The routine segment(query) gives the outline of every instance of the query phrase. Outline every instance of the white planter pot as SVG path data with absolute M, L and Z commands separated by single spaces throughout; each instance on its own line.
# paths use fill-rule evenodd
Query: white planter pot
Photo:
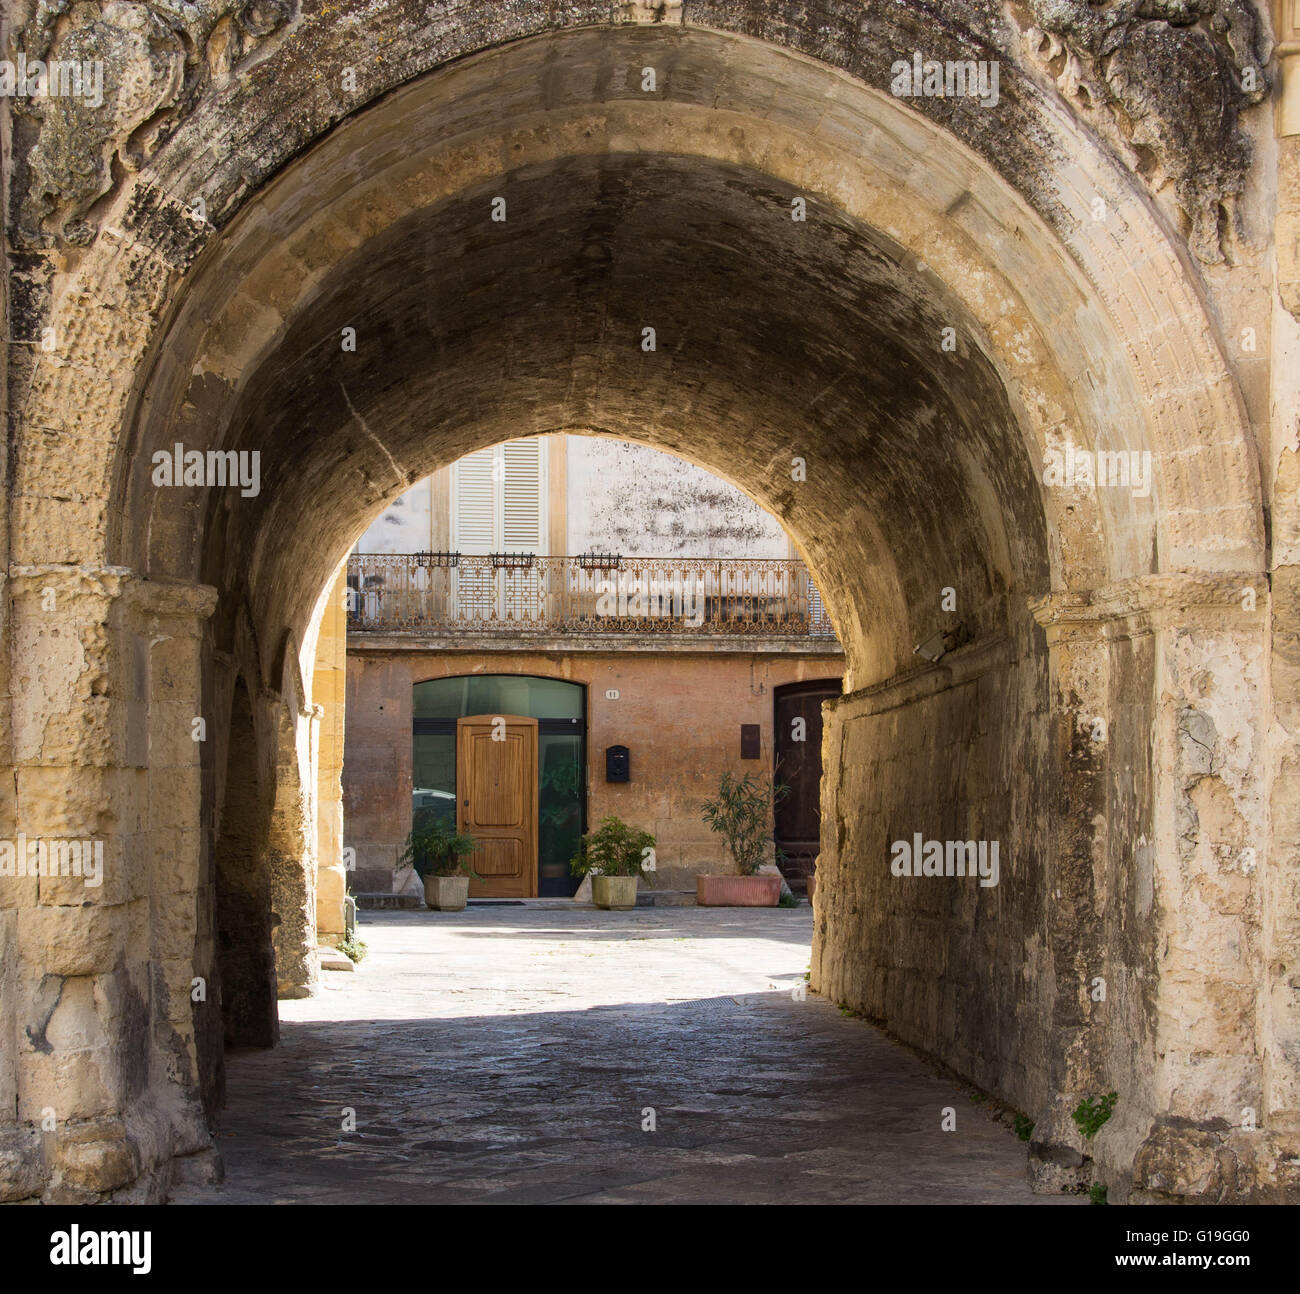
M 442 911 L 460 911 L 465 909 L 467 904 L 469 879 L 467 876 L 430 876 L 424 878 L 424 892 L 426 904 L 430 909 Z

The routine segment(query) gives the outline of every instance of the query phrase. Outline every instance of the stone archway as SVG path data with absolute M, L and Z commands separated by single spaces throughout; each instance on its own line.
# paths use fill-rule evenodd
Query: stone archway
M 312 641 L 325 590 L 353 538 L 390 496 L 460 454 L 511 435 L 579 426 L 648 441 L 719 471 L 781 517 L 812 564 L 845 643 L 850 691 L 831 714 L 814 983 L 1038 1118 L 1034 1171 L 1050 1189 L 1081 1156 L 1066 1110 L 1080 1097 L 1119 1087 L 1126 1095 L 1095 1157 L 1119 1195 L 1268 1194 L 1294 1123 L 1277 1039 L 1292 1036 L 1295 1008 L 1273 996 L 1265 947 L 1295 916 L 1272 903 L 1266 871 L 1222 877 L 1219 849 L 1268 857 L 1265 772 L 1252 758 L 1268 738 L 1265 547 L 1257 454 L 1240 395 L 1186 252 L 1132 174 L 1048 92 L 1032 60 L 1006 57 L 1001 118 L 888 95 L 888 57 L 921 39 L 907 8 L 821 43 L 812 21 L 769 31 L 751 15 L 686 26 L 591 25 L 547 32 L 546 6 L 518 6 L 489 33 L 452 25 L 432 62 L 411 63 L 423 29 L 400 16 L 386 81 L 285 109 L 307 66 L 331 87 L 362 62 L 362 40 L 299 22 L 250 42 L 242 81 L 210 85 L 140 174 L 67 222 L 39 310 L 59 349 L 38 355 L 20 403 L 10 554 L 11 662 L 37 651 L 60 663 L 57 685 L 10 695 L 19 798 L 52 778 L 82 789 L 95 829 L 121 845 L 127 891 L 90 911 L 49 912 L 39 890 L 18 893 L 18 976 L 35 976 L 40 943 L 87 945 L 57 973 L 118 983 L 153 1031 L 122 1064 L 126 1016 L 101 1016 L 103 1083 L 72 1118 L 78 1152 L 35 1154 L 29 1111 L 49 1093 L 48 1065 L 18 1048 L 14 1141 L 37 1166 L 23 1192 L 160 1191 L 174 1159 L 206 1152 L 196 1093 L 212 1085 L 202 1014 L 185 996 L 211 944 L 204 885 L 223 847 L 196 753 L 181 746 L 170 776 L 157 753 L 198 710 L 222 727 L 236 659 L 250 697 L 284 719 L 259 725 L 258 767 L 276 769 L 249 814 L 312 800 L 309 667 L 268 653 Z M 1000 886 L 936 889 L 890 877 L 889 842 L 913 833 L 1005 841 Z M 158 486 L 152 466 L 175 445 L 259 456 L 259 491 Z M 1045 487 L 1044 466 L 1065 449 L 1152 455 L 1146 490 Z M 975 26 L 925 34 L 938 56 L 987 56 L 997 37 Z M 952 648 L 934 668 L 916 667 L 913 648 L 943 630 Z M 1259 1134 L 1233 1131 L 1244 1107 L 1261 1111 Z M 135 805 L 129 827 L 90 805 Z M 100 224 L 83 252 L 79 221 L 95 210 Z M 147 894 L 158 916 L 143 925 L 130 906 Z M 1192 1058 L 1214 1056 L 1212 1083 Z

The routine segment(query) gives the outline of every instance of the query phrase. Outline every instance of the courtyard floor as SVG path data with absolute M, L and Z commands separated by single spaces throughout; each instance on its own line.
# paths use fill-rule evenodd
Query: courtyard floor
M 363 912 L 359 934 L 370 950 L 354 973 L 325 972 L 319 997 L 280 1003 L 283 1041 L 277 1049 L 228 1055 L 228 1101 L 216 1128 L 227 1177 L 221 1186 L 177 1188 L 176 1203 L 1074 1203 L 1031 1195 L 1025 1180 L 1026 1145 L 961 1089 L 867 1024 L 810 993 L 796 1001 L 810 958 L 812 909 L 642 908 L 624 913 L 522 906 L 469 907 L 464 913 Z M 940 1130 L 945 1106 L 956 1111 L 955 1131 Z

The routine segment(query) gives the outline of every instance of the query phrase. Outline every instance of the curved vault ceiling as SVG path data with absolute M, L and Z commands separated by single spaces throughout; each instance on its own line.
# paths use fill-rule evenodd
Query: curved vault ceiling
M 409 216 L 335 266 L 309 307 L 286 323 L 280 346 L 246 381 L 224 445 L 262 451 L 262 490 L 255 500 L 227 492 L 211 503 L 200 578 L 228 593 L 217 616 L 217 641 L 227 641 L 247 571 L 256 623 L 289 624 L 301 639 L 322 583 L 382 504 L 422 476 L 474 448 L 514 436 L 569 427 L 648 442 L 700 463 L 744 488 L 785 522 L 813 564 L 861 680 L 894 672 L 936 625 L 941 588 L 954 586 L 967 623 L 987 629 L 1004 620 L 1006 592 L 1046 590 L 1047 552 L 1039 490 L 1003 387 L 975 341 L 975 328 L 932 276 L 907 268 L 890 240 L 808 197 L 808 220 L 792 220 L 793 190 L 754 170 L 694 157 L 606 153 L 521 169 Z M 806 459 L 807 482 L 791 480 L 791 459 Z M 490 219 L 495 195 L 507 199 L 507 220 Z M 358 332 L 355 354 L 340 347 L 345 326 Z M 958 350 L 942 350 L 944 328 L 957 328 Z M 641 349 L 646 327 L 656 329 L 656 351 Z

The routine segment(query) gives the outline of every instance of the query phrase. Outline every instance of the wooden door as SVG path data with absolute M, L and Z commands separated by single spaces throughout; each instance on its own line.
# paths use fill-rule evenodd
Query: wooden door
M 818 680 L 776 688 L 774 699 L 774 745 L 776 760 L 775 780 L 790 786 L 790 793 L 775 807 L 775 841 L 786 858 L 780 867 L 793 888 L 799 889 L 813 871 L 820 843 L 820 801 L 822 726 L 821 704 L 823 700 L 840 694 L 840 680 Z
M 470 864 L 483 880 L 470 882 L 470 897 L 536 897 L 538 862 L 538 725 L 535 719 L 514 716 L 484 715 L 458 719 L 456 773 L 459 829 L 475 836 L 480 848 L 470 856 Z

